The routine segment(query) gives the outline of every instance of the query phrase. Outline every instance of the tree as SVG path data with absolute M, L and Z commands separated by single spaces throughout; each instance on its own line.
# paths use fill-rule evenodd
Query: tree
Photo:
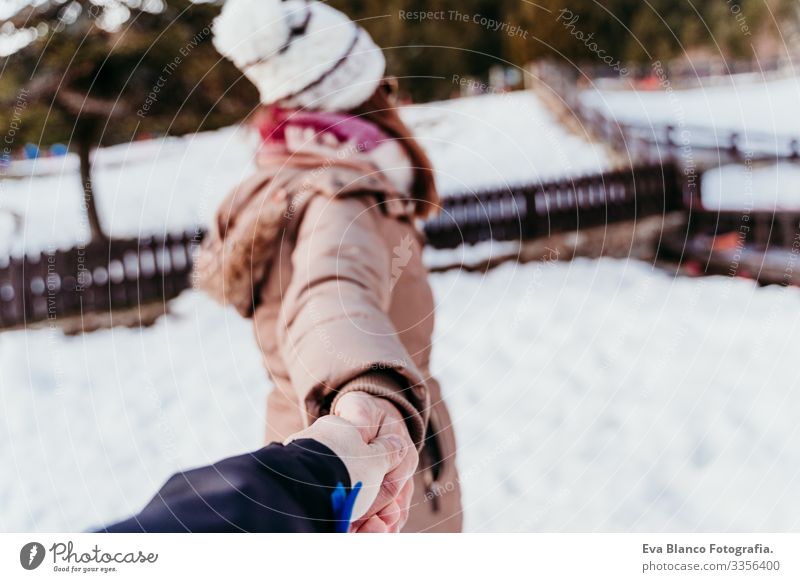
M 43 140 L 68 142 L 78 155 L 85 206 L 93 240 L 106 239 L 97 211 L 92 182 L 92 151 L 99 146 L 130 141 L 154 134 L 178 135 L 229 125 L 244 118 L 258 102 L 256 91 L 229 62 L 219 57 L 210 41 L 211 23 L 220 8 L 218 3 L 195 4 L 189 0 L 119 0 L 99 6 L 88 0 L 46 1 L 41 4 L 25 7 L 10 20 L 16 32 L 34 30 L 36 39 L 11 55 L 7 60 L 0 75 L 0 102 L 4 105 L 0 120 L 6 127 L 12 123 L 13 103 L 24 93 L 26 105 L 17 124 L 21 128 L 17 137 L 40 144 Z
M 645 64 L 657 60 L 666 61 L 700 52 L 725 59 L 751 57 L 758 48 L 752 40 L 760 35 L 779 39 L 779 28 L 799 30 L 797 0 L 721 0 L 715 3 L 683 0 L 576 0 L 566 3 L 562 0 L 461 0 L 387 0 L 380 2 L 361 0 L 331 0 L 331 4 L 361 22 L 381 46 L 390 47 L 386 52 L 389 72 L 406 80 L 405 87 L 419 100 L 446 97 L 452 92 L 452 75 L 484 77 L 492 65 L 510 63 L 521 67 L 531 60 L 547 57 L 562 61 L 566 59 L 578 66 L 602 63 L 599 53 L 616 62 Z M 401 10 L 404 14 L 444 12 L 443 18 L 401 17 Z M 563 10 L 578 18 L 573 27 L 566 26 L 565 19 L 559 17 Z M 496 29 L 480 25 L 481 18 L 509 26 Z M 742 31 L 743 20 L 752 28 L 751 35 Z M 515 35 L 510 28 L 517 25 L 523 33 Z

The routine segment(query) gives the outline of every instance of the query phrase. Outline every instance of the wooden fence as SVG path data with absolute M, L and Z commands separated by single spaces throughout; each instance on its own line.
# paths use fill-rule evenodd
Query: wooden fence
M 182 233 L 177 235 L 94 243 L 81 247 L 21 257 L 0 257 L 0 329 L 65 317 L 128 308 L 171 299 L 190 285 L 193 248 L 199 241 L 201 233 Z
M 194 247 L 202 240 L 203 232 L 197 232 L 141 239 L 115 240 L 66 250 L 8 259 L 0 258 L 0 329 L 89 313 L 105 312 L 169 300 L 190 286 L 191 266 Z M 436 248 L 449 248 L 491 240 L 529 239 L 662 213 L 681 208 L 682 194 L 679 175 L 675 167 L 657 165 L 576 178 L 448 197 L 444 199 L 441 215 L 423 225 L 429 244 Z
M 723 129 L 705 126 L 677 125 L 666 123 L 639 124 L 622 122 L 604 115 L 598 110 L 581 104 L 578 109 L 578 115 L 593 135 L 619 152 L 624 152 L 629 159 L 654 163 L 658 160 L 681 160 L 696 165 L 700 170 L 725 164 L 761 161 L 800 161 L 800 138 L 788 135 L 778 135 L 766 132 Z
M 667 164 L 640 167 L 571 179 L 567 179 L 445 198 L 439 215 L 425 224 L 425 232 L 429 244 L 435 248 L 454 248 L 464 244 L 473 244 L 487 240 L 525 240 L 664 213 L 683 208 L 683 184 L 675 165 Z

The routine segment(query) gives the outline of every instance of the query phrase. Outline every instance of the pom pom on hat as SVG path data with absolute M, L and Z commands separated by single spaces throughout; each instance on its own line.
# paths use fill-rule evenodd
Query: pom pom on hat
M 285 3 L 278 0 L 232 0 L 225 3 L 220 16 L 215 19 L 213 27 L 213 44 L 220 53 L 229 59 L 239 68 L 262 57 L 277 52 L 286 39 L 288 32 L 286 21 L 287 12 L 282 4 L 298 4 L 294 2 Z
M 337 10 L 321 2 L 300 0 L 227 0 L 213 27 L 213 43 L 219 52 L 234 63 L 259 89 L 262 103 L 334 111 L 344 111 L 358 106 L 368 99 L 377 88 L 385 70 L 385 62 L 382 52 L 363 29 Z

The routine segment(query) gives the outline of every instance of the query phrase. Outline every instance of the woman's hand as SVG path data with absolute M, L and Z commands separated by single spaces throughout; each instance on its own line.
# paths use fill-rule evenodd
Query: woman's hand
M 407 522 L 413 490 L 413 476 L 418 464 L 418 454 L 401 413 L 390 401 L 362 392 L 353 391 L 343 395 L 337 402 L 333 414 L 347 420 L 358 429 L 365 444 L 390 435 L 401 440 L 404 453 L 402 460 L 390 471 L 386 474 L 376 498 L 362 519 L 354 521 L 352 531 L 365 532 L 398 532 Z
M 359 429 L 345 419 L 332 416 L 325 416 L 306 429 L 291 436 L 284 443 L 285 445 L 295 440 L 306 438 L 320 442 L 332 450 L 346 466 L 351 479 L 351 486 L 360 481 L 362 488 L 356 499 L 352 517 L 355 520 L 364 516 L 375 502 L 382 488 L 382 484 L 387 475 L 392 472 L 403 463 L 408 452 L 405 441 L 395 434 L 387 433 L 371 440 L 368 444 L 363 438 Z

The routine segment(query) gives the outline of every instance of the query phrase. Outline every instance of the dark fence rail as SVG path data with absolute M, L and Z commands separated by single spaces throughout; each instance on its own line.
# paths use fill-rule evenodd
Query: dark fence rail
M 93 243 L 83 247 L 11 258 L 0 257 L 0 329 L 65 317 L 128 308 L 173 298 L 190 285 L 193 248 L 200 240 L 197 233 L 183 233 L 176 235 Z
M 654 162 L 660 159 L 679 158 L 703 167 L 710 167 L 746 161 L 768 160 L 779 161 L 784 160 L 795 161 L 800 160 L 800 138 L 789 135 L 778 135 L 766 132 L 717 128 L 705 126 L 677 125 L 666 123 L 639 124 L 620 121 L 606 116 L 597 109 L 580 105 L 577 113 L 591 133 L 618 151 L 623 152 L 632 160 L 646 160 Z
M 435 248 L 454 248 L 463 244 L 473 244 L 487 240 L 524 240 L 669 212 L 683 208 L 683 184 L 675 165 L 668 164 L 641 167 L 575 178 L 444 198 L 442 213 L 425 224 L 425 233 L 429 244 Z
M 190 286 L 193 251 L 202 239 L 202 231 L 165 236 L 95 243 L 73 249 L 7 259 L 0 257 L 0 328 L 7 328 L 59 318 L 124 309 L 169 300 Z M 449 197 L 444 200 L 442 214 L 424 224 L 428 244 L 436 248 L 449 248 L 491 240 L 524 240 L 667 212 L 682 208 L 682 186 L 676 167 L 657 165 L 544 183 Z

